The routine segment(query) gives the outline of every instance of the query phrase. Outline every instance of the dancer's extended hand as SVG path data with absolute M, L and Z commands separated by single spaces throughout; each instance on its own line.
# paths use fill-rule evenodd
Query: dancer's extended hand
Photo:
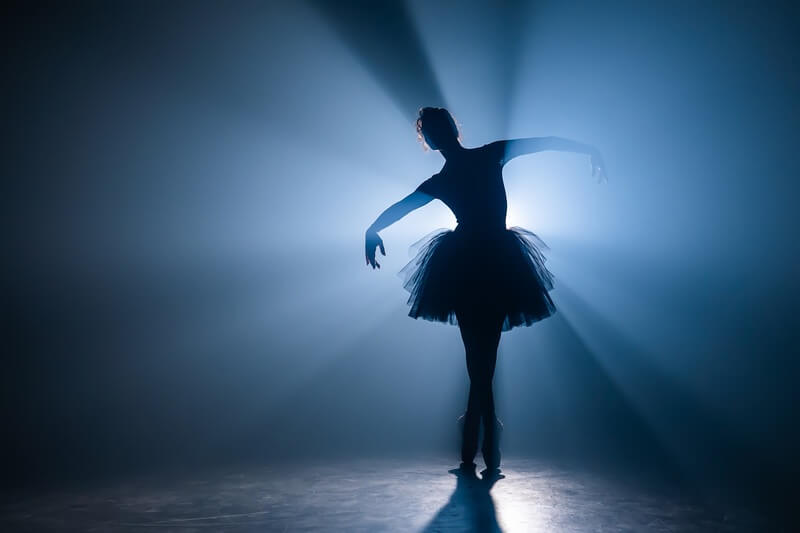
M 380 268 L 380 265 L 376 259 L 376 248 L 379 247 L 382 255 L 386 255 L 383 241 L 377 232 L 368 230 L 365 237 L 365 246 L 366 264 L 371 265 L 373 269 Z
M 603 160 L 602 156 L 598 150 L 594 149 L 590 155 L 591 159 L 592 172 L 592 176 L 597 178 L 598 183 L 608 182 L 608 178 L 606 172 L 605 164 Z

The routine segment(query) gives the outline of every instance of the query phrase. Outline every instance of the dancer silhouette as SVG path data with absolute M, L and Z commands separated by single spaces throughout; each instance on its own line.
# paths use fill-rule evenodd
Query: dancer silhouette
M 455 120 L 446 109 L 427 107 L 420 109 L 416 124 L 419 137 L 423 145 L 439 151 L 446 161 L 439 172 L 419 185 L 414 192 L 386 209 L 366 231 L 365 242 L 366 264 L 380 269 L 376 256 L 377 247 L 385 256 L 385 247 L 378 232 L 435 198 L 445 203 L 458 219 L 456 230 L 442 230 L 428 237 L 413 260 L 402 269 L 411 308 L 408 316 L 458 325 L 465 349 L 470 388 L 467 408 L 464 415 L 461 453 L 462 469 L 474 469 L 481 423 L 483 427 L 482 453 L 488 472 L 498 471 L 500 463 L 499 434 L 503 427 L 495 413 L 492 384 L 501 332 L 517 326 L 528 326 L 555 313 L 555 308 L 548 293 L 552 288 L 552 275 L 545 266 L 541 249 L 547 247 L 533 233 L 518 227 L 506 228 L 507 199 L 502 177 L 502 166 L 517 156 L 549 150 L 583 153 L 591 156 L 592 173 L 602 181 L 605 177 L 604 164 L 598 151 L 591 146 L 558 137 L 531 138 L 496 141 L 477 148 L 463 147 Z

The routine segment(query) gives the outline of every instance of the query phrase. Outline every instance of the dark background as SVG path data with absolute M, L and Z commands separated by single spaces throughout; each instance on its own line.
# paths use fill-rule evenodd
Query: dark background
M 798 280 L 797 210 L 800 85 L 797 9 L 789 4 L 728 2 L 464 3 L 202 2 L 27 2 L 3 7 L 3 236 L 2 479 L 10 485 L 99 477 L 168 468 L 345 456 L 452 454 L 466 390 L 463 356 L 456 328 L 409 320 L 397 272 L 407 260 L 405 249 L 425 233 L 454 221 L 441 205 L 430 206 L 383 233 L 389 253 L 379 273 L 363 267 L 363 231 L 380 211 L 438 169 L 439 156 L 421 151 L 413 129 L 414 112 L 422 105 L 447 105 L 458 119 L 469 147 L 503 137 L 558 135 L 596 144 L 606 156 L 611 182 L 598 188 L 580 156 L 544 154 L 518 160 L 506 168 L 511 223 L 532 228 L 550 245 L 558 315 L 538 325 L 504 335 L 496 383 L 507 453 L 608 466 L 651 466 L 709 486 L 735 487 L 757 495 L 780 490 L 797 474 Z

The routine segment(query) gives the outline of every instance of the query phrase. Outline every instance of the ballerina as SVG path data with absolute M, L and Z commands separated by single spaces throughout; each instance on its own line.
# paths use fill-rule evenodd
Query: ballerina
M 381 267 L 376 258 L 376 249 L 386 256 L 384 244 L 378 232 L 434 199 L 440 199 L 454 214 L 458 222 L 455 230 L 442 230 L 429 237 L 416 256 L 402 270 L 409 293 L 410 317 L 458 325 L 465 349 L 470 386 L 468 405 L 462 419 L 461 468 L 474 470 L 481 422 L 484 430 L 481 451 L 488 472 L 498 472 L 500 463 L 499 435 L 503 427 L 495 413 L 492 385 L 501 333 L 518 326 L 528 326 L 553 314 L 555 307 L 549 293 L 553 286 L 553 275 L 545 268 L 544 244 L 535 234 L 518 227 L 506 228 L 507 199 L 502 176 L 503 165 L 517 156 L 549 150 L 583 153 L 590 156 L 593 175 L 605 181 L 605 168 L 599 151 L 592 146 L 557 137 L 528 138 L 496 141 L 477 148 L 464 148 L 455 120 L 446 108 L 421 108 L 416 123 L 418 136 L 424 146 L 440 152 L 446 162 L 439 172 L 423 182 L 410 194 L 385 210 L 365 232 L 366 263 L 374 269 Z

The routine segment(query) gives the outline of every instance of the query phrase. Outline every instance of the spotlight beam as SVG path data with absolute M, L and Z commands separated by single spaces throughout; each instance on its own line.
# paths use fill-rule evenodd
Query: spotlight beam
M 309 0 L 309 2 L 339 34 L 344 41 L 409 120 L 413 120 L 419 107 L 424 105 L 445 106 L 446 102 L 405 2 L 372 2 L 365 0 L 330 1 L 326 0 Z

